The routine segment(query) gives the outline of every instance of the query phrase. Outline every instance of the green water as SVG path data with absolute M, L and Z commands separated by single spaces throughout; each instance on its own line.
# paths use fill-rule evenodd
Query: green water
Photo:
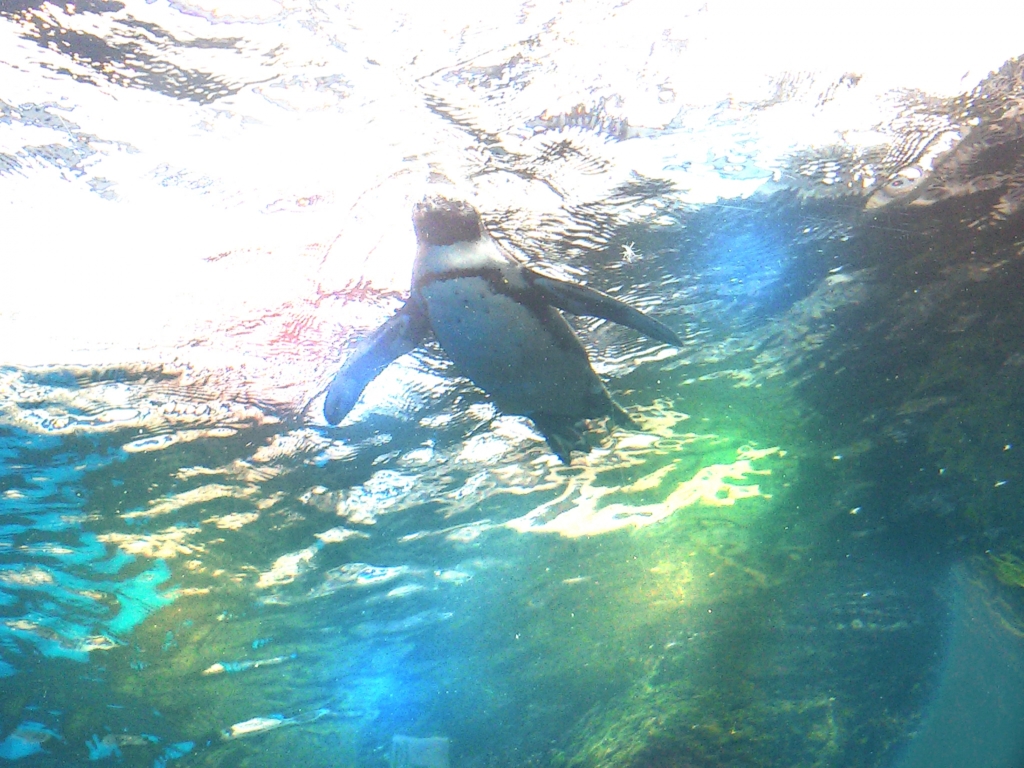
M 647 404 L 624 401 L 645 427 L 643 432 L 615 431 L 591 457 L 560 467 L 535 439 L 521 443 L 514 460 L 467 462 L 462 435 L 417 431 L 435 444 L 324 462 L 325 437 L 307 428 L 270 427 L 218 432 L 143 451 L 121 431 L 53 441 L 35 453 L 36 469 L 76 467 L 73 523 L 55 532 L 27 529 L 13 538 L 20 553 L 45 541 L 53 556 L 36 567 L 36 594 L 25 601 L 60 617 L 60 604 L 87 600 L 108 647 L 47 654 L 43 634 L 60 646 L 61 628 L 40 620 L 13 633 L 20 650 L 34 637 L 42 664 L 21 656 L 0 708 L 2 722 L 39 721 L 55 733 L 31 759 L 51 766 L 85 758 L 88 740 L 119 737 L 122 760 L 138 765 L 165 758 L 169 744 L 194 743 L 182 765 L 383 765 L 393 734 L 450 737 L 453 765 L 652 765 L 684 750 L 696 764 L 809 765 L 861 765 L 881 759 L 914 722 L 935 670 L 913 656 L 938 638 L 931 609 L 906 598 L 928 582 L 917 575 L 899 576 L 896 563 L 869 563 L 850 543 L 852 512 L 839 488 L 855 484 L 857 458 L 814 439 L 822 430 L 785 385 L 737 387 L 726 377 L 652 385 L 640 371 L 619 383 Z M 886 679 L 863 680 L 865 669 L 887 663 Z
M 921 282 L 922 261 L 880 259 L 895 228 L 882 225 L 824 258 L 812 243 L 789 253 L 808 274 L 775 259 L 781 240 L 755 238 L 759 219 L 740 232 L 742 249 L 709 215 L 707 249 L 686 268 L 708 275 L 683 316 L 700 319 L 682 351 L 664 356 L 602 327 L 581 326 L 615 397 L 641 425 L 635 432 L 591 424 L 594 451 L 562 466 L 523 419 L 496 414 L 483 393 L 449 375 L 432 348 L 398 364 L 408 380 L 442 371 L 443 387 L 410 386 L 408 399 L 377 405 L 338 429 L 216 393 L 160 371 L 128 368 L 3 368 L 3 509 L 0 562 L 0 756 L 46 767 L 104 761 L 146 766 L 386 766 L 396 737 L 447 739 L 454 768 L 505 766 L 841 766 L 886 768 L 935 749 L 928 740 L 945 702 L 964 694 L 995 708 L 979 718 L 1005 723 L 1015 696 L 996 685 L 1018 673 L 1022 604 L 1016 415 L 1003 405 L 1017 390 L 1010 334 L 988 347 L 979 333 L 959 333 L 951 344 L 938 314 L 906 336 L 906 304 L 887 300 L 923 289 L 944 296 L 979 329 L 1010 326 L 1005 285 L 973 285 L 970 302 Z M 976 675 L 995 677 L 989 698 L 955 684 Z M 936 222 L 925 217 L 911 251 L 931 248 Z M 820 266 L 858 255 L 866 268 L 829 273 Z M 1015 737 L 1005 727 L 997 742 L 1012 766 Z M 975 643 L 961 640 L 965 621 L 986 629 Z M 1018 246 L 1004 241 L 986 257 L 998 260 Z M 749 287 L 738 281 L 752 266 L 762 270 Z M 693 279 L 675 265 L 674 285 Z

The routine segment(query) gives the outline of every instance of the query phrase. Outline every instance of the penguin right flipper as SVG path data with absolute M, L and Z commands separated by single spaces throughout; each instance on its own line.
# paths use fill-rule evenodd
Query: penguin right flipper
M 530 286 L 536 291 L 550 304 L 571 314 L 599 317 L 633 329 L 655 340 L 678 347 L 683 346 L 683 341 L 675 332 L 663 323 L 612 297 L 587 287 L 545 276 L 524 267 L 525 277 Z
M 355 405 L 364 389 L 383 369 L 397 358 L 421 344 L 430 331 L 429 319 L 421 303 L 413 297 L 397 313 L 358 345 L 336 375 L 328 389 L 324 404 L 324 415 L 328 423 L 337 425 Z

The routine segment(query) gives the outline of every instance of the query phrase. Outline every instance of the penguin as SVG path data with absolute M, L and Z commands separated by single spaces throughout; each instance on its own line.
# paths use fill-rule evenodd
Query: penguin
M 433 336 L 459 372 L 488 394 L 501 412 L 529 417 L 560 462 L 570 464 L 572 451 L 586 453 L 591 449 L 584 438 L 585 420 L 607 417 L 618 426 L 637 427 L 636 423 L 613 399 L 596 374 L 580 340 L 559 311 L 602 318 L 629 327 L 658 342 L 681 347 L 682 339 L 663 323 L 618 300 L 589 288 L 534 272 L 509 254 L 487 233 L 476 210 L 466 201 L 431 195 L 413 207 L 413 220 L 417 243 L 409 301 L 391 318 L 359 344 L 330 383 L 324 403 L 324 416 L 329 424 L 338 424 L 355 405 L 366 386 L 391 362 Z

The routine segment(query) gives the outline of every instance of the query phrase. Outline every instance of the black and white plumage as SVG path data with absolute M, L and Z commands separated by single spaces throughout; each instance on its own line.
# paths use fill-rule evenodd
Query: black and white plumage
M 363 390 L 390 362 L 421 344 L 432 333 L 458 370 L 488 394 L 502 412 L 529 417 L 562 462 L 569 463 L 572 450 L 589 451 L 580 428 L 583 420 L 608 416 L 618 425 L 633 425 L 632 419 L 612 398 L 592 368 L 583 346 L 560 312 L 600 317 L 632 328 L 657 341 L 680 347 L 682 339 L 666 325 L 603 293 L 531 271 L 505 252 L 483 229 L 478 212 L 467 203 L 436 196 L 415 205 L 413 216 L 418 248 L 414 264 L 410 299 L 399 312 L 359 344 L 329 386 L 323 410 L 328 423 L 339 423 L 354 406 Z

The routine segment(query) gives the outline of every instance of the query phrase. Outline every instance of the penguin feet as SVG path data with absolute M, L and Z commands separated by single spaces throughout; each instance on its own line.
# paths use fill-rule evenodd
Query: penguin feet
M 573 419 L 572 417 L 537 413 L 529 416 L 538 431 L 542 434 L 549 447 L 562 463 L 567 465 L 571 464 L 571 455 L 573 451 L 586 454 L 599 444 L 598 433 L 591 429 L 591 419 Z M 616 426 L 637 429 L 638 425 L 626 411 L 612 401 L 613 410 L 609 414 L 608 421 Z

